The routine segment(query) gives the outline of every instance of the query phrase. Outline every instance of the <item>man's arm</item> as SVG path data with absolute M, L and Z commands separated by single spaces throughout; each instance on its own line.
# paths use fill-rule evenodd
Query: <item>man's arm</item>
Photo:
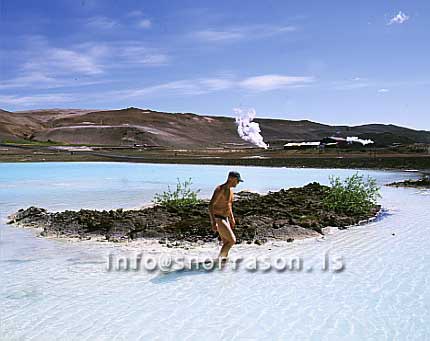
M 211 222 L 212 229 L 215 231 L 217 230 L 216 222 L 214 216 L 213 209 L 216 203 L 219 199 L 221 195 L 221 186 L 217 186 L 213 194 L 209 204 L 209 214 Z
M 229 221 L 232 228 L 234 228 L 236 224 L 232 209 L 233 200 L 234 196 L 233 197 L 233 192 L 230 188 L 229 204 L 228 202 L 229 212 Z

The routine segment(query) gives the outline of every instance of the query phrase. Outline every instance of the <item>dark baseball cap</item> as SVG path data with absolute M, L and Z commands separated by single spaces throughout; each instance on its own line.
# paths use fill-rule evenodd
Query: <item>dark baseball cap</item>
M 234 171 L 230 171 L 228 175 L 228 177 L 233 177 L 237 178 L 239 182 L 243 182 L 243 179 L 241 177 L 239 172 Z

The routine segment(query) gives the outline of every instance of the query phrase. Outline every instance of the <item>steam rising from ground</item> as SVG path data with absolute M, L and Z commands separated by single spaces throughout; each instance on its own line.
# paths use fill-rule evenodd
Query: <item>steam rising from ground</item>
M 237 130 L 240 137 L 244 140 L 252 143 L 257 146 L 267 149 L 268 145 L 263 140 L 263 136 L 260 134 L 261 130 L 258 123 L 252 122 L 256 115 L 256 110 L 252 109 L 243 110 L 239 108 L 235 108 L 234 111 L 236 118 Z
M 369 139 L 365 139 L 365 140 L 359 138 L 355 136 L 351 136 L 353 137 L 346 137 L 347 142 L 357 142 L 362 144 L 363 145 L 371 144 L 375 142 Z
M 253 108 L 247 109 L 235 108 L 233 110 L 235 114 L 236 118 L 236 122 L 238 134 L 242 139 L 255 145 L 259 147 L 267 149 L 269 145 L 265 143 L 261 134 L 261 130 L 258 123 L 252 121 L 256 118 L 256 112 Z M 374 141 L 367 139 L 361 139 L 356 136 L 349 136 L 345 138 L 340 139 L 349 143 L 361 143 L 363 146 L 374 143 Z

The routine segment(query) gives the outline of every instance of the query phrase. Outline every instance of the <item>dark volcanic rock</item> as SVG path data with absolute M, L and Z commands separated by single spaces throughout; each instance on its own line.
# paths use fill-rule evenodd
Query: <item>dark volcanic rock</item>
M 430 177 L 426 176 L 424 176 L 420 179 L 416 180 L 406 180 L 398 182 L 391 183 L 386 186 L 403 187 L 407 187 L 426 188 L 430 188 Z
M 45 230 L 40 235 L 47 236 L 51 235 L 67 237 L 76 236 L 86 240 L 92 236 L 103 236 L 110 241 L 117 241 L 141 238 L 161 238 L 166 246 L 172 246 L 172 242 L 179 241 L 186 241 L 203 243 L 214 239 L 218 235 L 211 230 L 208 212 L 208 202 L 203 202 L 193 206 L 179 208 L 156 206 L 138 210 L 119 210 L 102 211 L 82 209 L 78 211 L 48 212 L 44 209 L 35 207 L 30 207 L 25 210 L 20 210 L 10 217 L 12 223 L 26 227 L 40 227 Z M 290 241 L 319 235 L 323 233 L 322 228 L 329 226 L 344 228 L 375 216 L 381 207 L 376 205 L 373 210 L 366 215 L 350 216 L 329 211 L 323 206 L 322 201 L 327 192 L 328 188 L 317 183 L 312 183 L 300 188 L 284 189 L 264 195 L 248 192 L 237 192 L 233 208 L 236 220 L 235 234 L 238 242 L 244 242 L 262 244 L 269 239 L 274 239 Z

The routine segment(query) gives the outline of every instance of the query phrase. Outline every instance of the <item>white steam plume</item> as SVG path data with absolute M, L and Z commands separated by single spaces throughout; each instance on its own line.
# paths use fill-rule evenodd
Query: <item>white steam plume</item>
M 259 147 L 267 149 L 270 146 L 263 141 L 263 137 L 260 133 L 261 131 L 258 123 L 252 122 L 256 115 L 256 111 L 253 109 L 243 110 L 239 108 L 235 108 L 234 111 L 236 118 L 237 130 L 240 137 L 245 141 L 250 142 Z
M 358 137 L 354 136 L 350 137 L 346 137 L 347 142 L 357 142 L 362 144 L 363 145 L 371 144 L 375 142 L 369 139 L 362 140 L 364 139 L 359 139 Z

